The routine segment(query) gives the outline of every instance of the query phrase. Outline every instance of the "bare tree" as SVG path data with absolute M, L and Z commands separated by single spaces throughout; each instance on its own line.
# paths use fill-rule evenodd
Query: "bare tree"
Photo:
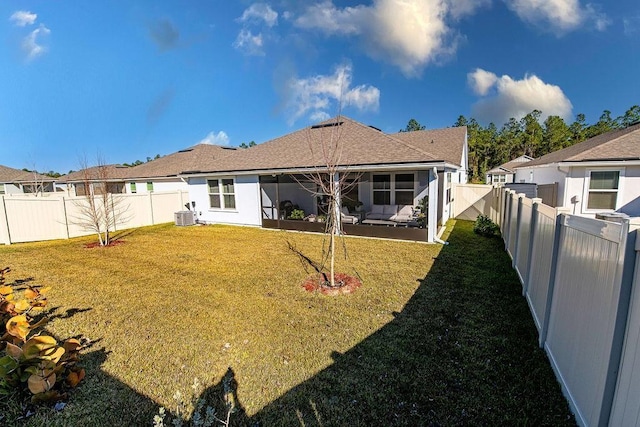
M 76 200 L 75 204 L 79 211 L 78 215 L 72 220 L 75 224 L 85 229 L 96 233 L 101 246 L 108 246 L 112 240 L 111 232 L 116 230 L 117 225 L 124 223 L 129 219 L 127 213 L 129 207 L 122 196 L 112 194 L 118 189 L 113 183 L 109 167 L 99 155 L 97 165 L 90 168 L 86 159 L 81 160 L 82 182 L 76 185 L 76 195 L 80 195 L 84 199 Z
M 341 216 L 342 191 L 347 191 L 352 187 L 357 184 L 358 178 L 349 182 L 349 167 L 343 161 L 343 152 L 344 148 L 343 137 L 344 127 L 339 113 L 335 119 L 320 125 L 313 126 L 309 129 L 307 138 L 312 161 L 322 165 L 314 167 L 314 171 L 303 174 L 305 180 L 315 184 L 317 191 L 328 198 L 325 234 L 328 238 L 328 242 L 323 245 L 323 260 L 319 267 L 321 271 L 329 262 L 329 277 L 323 274 L 326 284 L 331 287 L 339 287 L 343 284 L 335 282 L 335 260 L 337 239 L 343 235 Z M 343 240 L 343 248 L 345 256 L 347 256 L 346 247 Z M 318 265 L 311 265 L 318 271 Z

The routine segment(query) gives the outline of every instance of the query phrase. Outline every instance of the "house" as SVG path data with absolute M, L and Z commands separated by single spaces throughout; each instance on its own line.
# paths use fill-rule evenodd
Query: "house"
M 0 165 L 0 195 L 21 194 L 27 194 L 50 193 L 54 191 L 56 179 L 34 172 L 29 172 Z
M 287 203 L 310 215 L 322 216 L 326 211 L 326 196 L 310 178 L 310 174 L 326 173 L 326 156 L 333 153 L 339 176 L 325 178 L 349 183 L 343 190 L 342 203 L 347 199 L 360 202 L 364 212 L 376 209 L 397 213 L 401 207 L 418 205 L 427 198 L 427 228 L 399 226 L 389 221 L 377 221 L 383 226 L 344 224 L 345 233 L 404 238 L 434 242 L 439 228 L 449 218 L 452 183 L 463 183 L 467 181 L 467 128 L 463 127 L 389 134 L 343 116 L 339 116 L 244 150 L 240 150 L 216 159 L 202 157 L 180 175 L 189 182 L 189 193 L 200 221 L 208 223 L 222 223 L 293 229 L 323 230 L 303 221 L 290 221 L 286 214 Z M 332 143 L 336 144 L 337 150 L 326 149 Z
M 108 193 L 117 194 L 127 193 L 125 184 L 129 168 L 118 164 L 110 164 L 108 165 L 100 165 L 86 168 L 78 171 L 72 172 L 59 178 L 58 182 L 62 184 L 66 184 L 66 191 L 69 196 L 83 196 L 100 189 L 105 186 Z
M 572 213 L 584 216 L 593 217 L 600 212 L 617 212 L 640 217 L 640 122 L 623 129 L 608 132 L 563 149 L 551 153 L 516 167 L 516 181 L 521 182 L 530 182 L 540 184 L 550 184 L 557 183 L 557 206 L 569 207 Z
M 90 167 L 61 177 L 60 181 L 67 184 L 68 195 L 86 195 L 85 184 L 89 184 L 93 188 L 101 186 L 100 182 L 106 182 L 109 194 L 141 194 L 153 192 L 165 192 L 181 190 L 188 193 L 188 183 L 178 175 L 183 171 L 189 169 L 201 159 L 213 160 L 227 155 L 236 149 L 231 147 L 225 147 L 209 144 L 199 144 L 133 167 L 124 166 L 116 164 Z
M 496 167 L 490 170 L 486 173 L 486 184 L 498 185 L 502 184 L 515 182 L 515 168 L 533 160 L 533 158 L 527 155 L 523 155 L 519 157 Z

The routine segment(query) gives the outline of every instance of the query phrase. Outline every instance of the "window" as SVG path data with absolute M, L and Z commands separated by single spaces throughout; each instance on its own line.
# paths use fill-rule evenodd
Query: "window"
M 613 171 L 589 171 L 589 180 L 587 202 L 587 210 L 615 210 L 617 205 L 617 199 L 620 181 L 621 171 L 617 170 Z
M 5 193 L 5 186 L 4 184 L 0 184 L 0 195 L 4 195 Z
M 153 182 L 147 182 L 146 184 L 147 190 L 148 192 L 152 192 L 153 190 Z
M 215 179 L 207 181 L 208 183 L 210 203 L 210 207 L 216 209 L 236 209 L 235 200 L 234 179 Z
M 391 205 L 391 175 L 386 174 L 384 175 L 373 175 L 373 204 L 378 205 Z
M 134 182 L 130 183 L 130 190 L 132 194 L 133 194 L 137 193 L 136 184 L 137 183 Z
M 414 187 L 414 176 L 411 172 L 411 174 L 395 174 L 395 204 L 400 205 L 413 205 Z
M 125 183 L 123 182 L 115 182 L 111 183 L 107 183 L 106 185 L 107 193 L 114 194 L 122 194 L 126 192 L 125 189 Z
M 415 177 L 413 173 L 399 173 L 395 174 L 389 174 L 373 175 L 373 205 L 388 205 L 392 204 L 401 205 L 413 205 L 415 189 Z

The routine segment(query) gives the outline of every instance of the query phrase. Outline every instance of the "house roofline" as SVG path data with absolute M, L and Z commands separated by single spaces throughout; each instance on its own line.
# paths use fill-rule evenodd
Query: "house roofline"
M 589 167 L 616 166 L 640 166 L 640 159 L 627 160 L 621 159 L 603 159 L 601 160 L 570 161 L 555 162 L 537 165 L 523 165 L 516 168 L 519 169 L 525 169 L 529 168 L 532 169 L 550 167 L 582 167 L 580 166 Z
M 451 169 L 457 169 L 462 166 L 442 161 L 425 163 L 423 162 L 411 163 L 354 165 L 337 167 L 339 172 L 356 172 L 379 171 L 410 170 L 429 170 L 435 167 L 442 170 Z M 291 168 L 266 169 L 240 171 L 236 170 L 216 171 L 186 171 L 178 175 L 182 177 L 223 176 L 235 175 L 237 176 L 256 175 L 283 174 L 298 174 L 322 172 L 326 171 L 326 167 L 317 167 Z

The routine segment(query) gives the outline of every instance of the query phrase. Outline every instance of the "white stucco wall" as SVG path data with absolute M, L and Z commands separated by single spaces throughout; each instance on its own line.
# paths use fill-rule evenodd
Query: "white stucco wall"
M 261 215 L 260 192 L 258 176 L 243 176 L 215 177 L 215 179 L 226 178 L 235 178 L 234 188 L 236 209 L 214 209 L 210 208 L 208 189 L 206 177 L 189 179 L 189 199 L 196 202 L 195 210 L 198 214 L 199 220 L 208 223 L 219 223 L 260 226 L 261 224 Z
M 595 211 L 590 211 L 586 208 L 586 204 L 588 193 L 587 175 L 588 171 L 597 170 L 621 170 L 621 175 L 619 185 L 619 192 L 617 202 L 616 211 L 621 212 L 633 217 L 640 216 L 640 166 L 612 166 L 608 167 L 572 167 L 567 178 L 567 201 L 569 202 L 566 206 L 570 207 L 575 213 L 582 216 L 595 217 Z M 578 201 L 575 205 L 571 204 L 570 200 L 573 195 L 577 197 Z
M 147 179 L 126 180 L 126 194 L 132 194 L 131 189 L 131 183 L 136 182 L 136 194 L 145 194 L 149 192 L 147 189 L 147 182 L 153 182 L 153 192 L 171 192 L 180 190 L 187 192 L 189 191 L 189 187 L 187 183 L 177 178 L 168 180 L 162 180 L 151 178 Z
M 565 206 L 569 207 L 572 206 L 569 201 L 572 196 L 567 197 L 565 178 L 568 172 L 568 168 L 559 169 L 557 165 L 552 166 L 538 167 L 530 167 L 532 168 L 523 167 L 517 168 L 514 182 L 518 183 L 522 182 L 526 183 L 547 184 L 558 183 L 558 196 L 557 203 L 558 207 Z

